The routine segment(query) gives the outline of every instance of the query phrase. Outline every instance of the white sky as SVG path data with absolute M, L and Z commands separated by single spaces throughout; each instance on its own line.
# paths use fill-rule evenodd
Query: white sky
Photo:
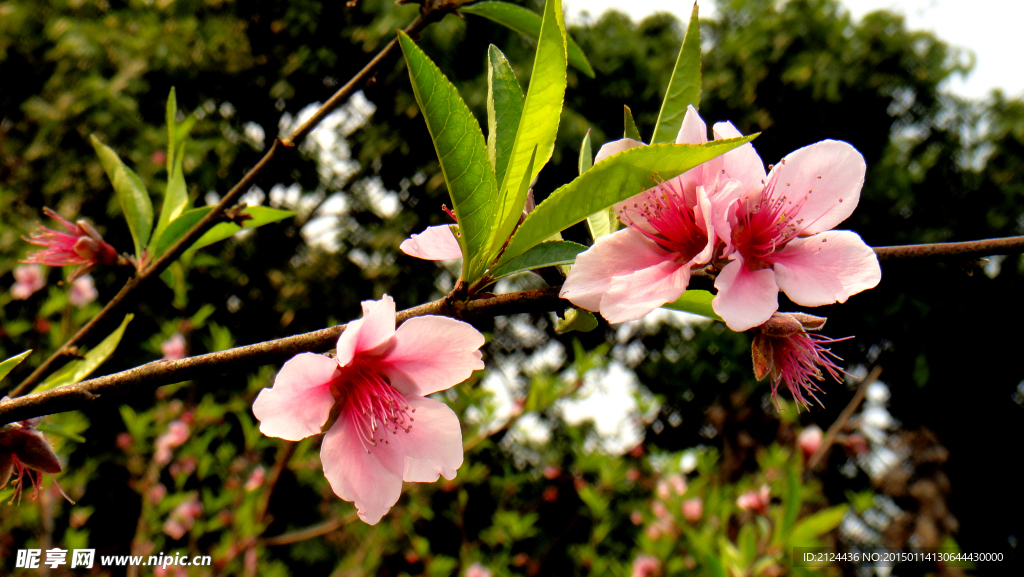
M 842 0 L 855 19 L 869 12 L 880 9 L 888 9 L 905 14 L 908 28 L 931 31 L 952 45 L 972 50 L 977 58 L 974 70 L 965 82 L 955 79 L 944 88 L 961 96 L 980 99 L 986 97 L 992 88 L 1000 88 L 1009 96 L 1024 96 L 1024 65 L 1021 61 L 1024 54 L 1020 41 L 1020 23 L 1024 21 L 1024 1 L 1019 0 L 865 0 Z M 567 18 L 574 19 L 584 9 L 593 16 L 613 8 L 630 15 L 635 21 L 657 11 L 670 11 L 686 22 L 693 7 L 690 0 L 565 0 Z M 701 5 L 702 14 L 711 16 L 714 10 L 714 2 L 706 0 Z

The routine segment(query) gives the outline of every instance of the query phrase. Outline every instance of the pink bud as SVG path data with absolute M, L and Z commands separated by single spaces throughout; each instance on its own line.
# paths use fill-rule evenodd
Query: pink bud
M 172 361 L 179 360 L 185 357 L 185 338 L 179 333 L 175 333 L 169 339 L 164 341 L 161 345 L 161 350 L 164 356 L 164 359 Z
M 742 510 L 756 512 L 763 515 L 767 514 L 767 509 L 770 502 L 770 490 L 768 485 L 763 485 L 759 491 L 751 491 L 744 493 L 738 497 L 736 503 Z
M 632 566 L 631 577 L 647 577 L 657 575 L 660 571 L 660 561 L 656 558 L 652 556 L 643 554 L 637 556 Z
M 93 279 L 90 275 L 84 275 L 74 280 L 71 284 L 71 288 L 68 295 L 69 302 L 76 307 L 80 308 L 91 302 L 95 301 L 98 295 Z
M 655 501 L 652 506 L 652 511 L 656 517 L 660 518 L 664 518 L 667 514 L 667 509 L 665 505 L 660 501 Z
M 28 264 L 15 267 L 13 274 L 16 282 L 10 289 L 12 298 L 16 300 L 25 300 L 45 286 L 46 282 L 40 266 L 36 264 Z
M 643 519 L 642 515 L 639 511 L 635 510 L 630 514 L 630 520 L 633 524 L 638 526 L 642 523 Z
M 255 490 L 263 484 L 265 476 L 265 469 L 260 465 L 255 468 L 244 485 L 245 490 L 250 492 Z
M 693 523 L 697 522 L 702 516 L 703 508 L 702 499 L 698 497 L 689 499 L 683 502 L 682 507 L 682 513 L 685 519 L 690 522 Z
M 469 566 L 465 572 L 464 577 L 492 577 L 492 571 L 486 568 L 479 563 L 475 562 Z
M 823 435 L 822 431 L 817 425 L 813 425 L 800 432 L 797 439 L 797 445 L 807 460 L 817 451 L 821 444 Z

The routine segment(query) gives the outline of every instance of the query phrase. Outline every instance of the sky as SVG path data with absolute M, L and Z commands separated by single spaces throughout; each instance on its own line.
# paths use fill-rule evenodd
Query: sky
M 993 88 L 1001 88 L 1007 96 L 1024 96 L 1024 64 L 1020 63 L 1024 52 L 1021 47 L 1019 26 L 1024 19 L 1024 0 L 974 0 L 967 2 L 960 0 L 843 0 L 844 4 L 856 20 L 874 10 L 887 9 L 904 14 L 909 28 L 931 31 L 950 44 L 973 51 L 976 57 L 975 68 L 966 80 L 953 79 L 943 88 L 957 95 L 977 99 L 984 99 Z M 688 20 L 692 7 L 690 0 L 564 0 L 567 18 L 571 21 L 580 17 L 580 12 L 586 10 L 593 17 L 613 7 L 637 20 L 658 11 L 666 11 L 675 14 L 684 22 Z M 701 15 L 713 16 L 714 2 L 706 0 L 701 3 Z

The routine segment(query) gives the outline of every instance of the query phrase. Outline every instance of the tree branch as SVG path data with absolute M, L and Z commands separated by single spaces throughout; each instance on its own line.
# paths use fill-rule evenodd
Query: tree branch
M 164 385 L 230 372 L 244 371 L 256 366 L 282 362 L 301 352 L 322 352 L 331 349 L 347 325 L 341 325 L 321 330 L 173 361 L 159 360 L 124 371 L 49 390 L 23 396 L 0 405 L 0 424 L 29 419 L 38 416 L 87 408 L 98 399 L 116 399 L 132 393 L 154 389 Z M 469 321 L 502 315 L 563 309 L 572 305 L 558 297 L 559 286 L 499 295 L 484 299 L 460 303 L 453 311 L 445 298 L 398 312 L 397 322 L 401 323 L 410 318 L 426 315 L 445 315 Z
M 109 301 L 103 309 L 10 392 L 8 396 L 15 397 L 21 395 L 41 381 L 60 359 L 66 356 L 71 349 L 81 344 L 100 327 L 114 320 L 115 313 L 133 299 L 140 286 L 147 284 L 176 260 L 211 227 L 223 220 L 224 212 L 231 206 L 261 178 L 264 170 L 278 155 L 282 148 L 293 148 L 295 142 L 305 137 L 328 115 L 344 102 L 373 76 L 380 65 L 394 50 L 397 43 L 397 38 L 391 41 L 359 72 L 342 87 L 308 120 L 283 139 L 275 139 L 272 146 L 264 156 L 221 200 L 213 209 L 158 259 L 139 271 L 136 276 L 128 280 L 118 293 Z M 432 22 L 438 20 L 462 4 L 436 3 L 427 2 L 421 8 L 421 13 L 404 31 L 413 36 Z
M 938 260 L 950 257 L 961 257 L 965 259 L 972 259 L 997 254 L 1015 254 L 1024 252 L 1024 236 L 1011 237 L 960 242 L 925 244 L 897 246 L 879 247 L 873 248 L 880 261 L 894 259 L 909 259 L 909 258 Z

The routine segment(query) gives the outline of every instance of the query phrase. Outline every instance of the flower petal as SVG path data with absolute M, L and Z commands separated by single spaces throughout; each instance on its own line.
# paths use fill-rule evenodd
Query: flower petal
M 400 432 L 392 438 L 392 442 L 404 455 L 403 480 L 411 482 L 433 482 L 438 480 L 439 474 L 449 480 L 454 478 L 458 468 L 463 464 L 463 449 L 461 427 L 457 416 L 446 404 L 434 400 L 413 395 L 406 398 L 410 406 L 415 410 L 413 426 L 408 434 Z
M 422 396 L 447 389 L 469 378 L 474 370 L 482 370 L 484 366 L 479 349 L 485 342 L 484 336 L 469 324 L 446 317 L 428 315 L 410 319 L 400 326 L 395 334 L 394 345 L 381 359 L 381 371 L 389 377 L 392 386 L 405 395 L 417 395 Z
M 671 260 L 666 260 L 649 267 L 611 279 L 610 287 L 600 301 L 600 312 L 611 324 L 638 319 L 664 304 L 678 299 L 686 289 L 690 276 L 689 262 L 684 265 Z
M 339 368 L 338 363 L 332 359 L 315 353 L 302 353 L 286 362 L 276 377 L 273 388 L 262 390 L 253 405 L 253 413 L 260 422 L 260 430 L 264 435 L 295 441 L 320 433 L 334 403 L 328 384 L 334 377 Z
M 412 236 L 401 243 L 400 248 L 407 255 L 426 260 L 448 260 L 462 258 L 461 248 L 449 225 L 431 226 L 420 233 Z
M 628 275 L 666 261 L 670 261 L 677 255 L 662 249 L 639 232 L 630 227 L 608 235 L 602 236 L 586 251 L 579 254 L 560 292 L 560 296 L 585 309 L 592 311 L 600 311 L 602 296 L 610 289 L 612 280 L 616 276 Z
M 642 142 L 628 138 L 624 138 L 618 140 L 605 143 L 599 150 L 594 160 L 595 164 L 613 155 L 628 149 L 641 146 L 647 146 Z
M 742 195 L 753 189 L 760 190 L 764 183 L 766 176 L 763 162 L 751 143 L 747 143 L 721 156 L 723 169 L 727 178 L 739 180 L 742 184 Z M 743 137 L 731 122 L 719 122 L 714 125 L 713 130 L 716 140 Z
M 707 128 L 697 111 L 692 105 L 688 105 L 683 122 L 677 136 L 676 144 L 703 144 L 707 142 Z
M 726 265 L 716 279 L 715 286 L 718 292 L 712 302 L 713 310 L 723 318 L 730 329 L 739 332 L 758 326 L 767 321 L 778 308 L 778 287 L 775 281 L 775 273 L 769 268 L 754 271 L 747 268 L 745 262 L 740 258 Z
M 388 470 L 377 453 L 386 453 L 390 458 L 397 454 L 389 449 L 378 450 L 382 445 L 372 448 L 374 452 L 367 452 L 350 419 L 344 413 L 336 424 L 324 435 L 320 454 L 324 473 L 336 495 L 345 500 L 354 502 L 360 518 L 370 525 L 376 524 L 400 498 L 402 486 L 401 473 Z
M 776 281 L 779 287 L 793 302 L 805 306 L 818 306 L 846 301 L 849 296 L 874 287 L 880 282 L 881 269 L 874 251 L 855 233 L 850 231 L 828 231 L 806 238 L 791 240 L 783 250 L 773 256 Z
M 372 354 L 389 345 L 391 339 L 395 333 L 396 312 L 394 300 L 386 294 L 378 301 L 367 300 L 362 302 L 363 315 L 361 319 L 349 323 L 339 338 L 337 345 L 337 361 L 341 367 L 348 366 L 356 355 L 362 353 L 368 353 Z
M 777 176 L 775 198 L 785 195 L 793 202 L 803 201 L 798 217 L 803 221 L 801 235 L 807 235 L 829 230 L 847 218 L 857 206 L 861 189 L 864 182 L 866 167 L 863 157 L 853 146 L 843 141 L 825 140 L 792 152 L 773 168 L 769 181 Z

